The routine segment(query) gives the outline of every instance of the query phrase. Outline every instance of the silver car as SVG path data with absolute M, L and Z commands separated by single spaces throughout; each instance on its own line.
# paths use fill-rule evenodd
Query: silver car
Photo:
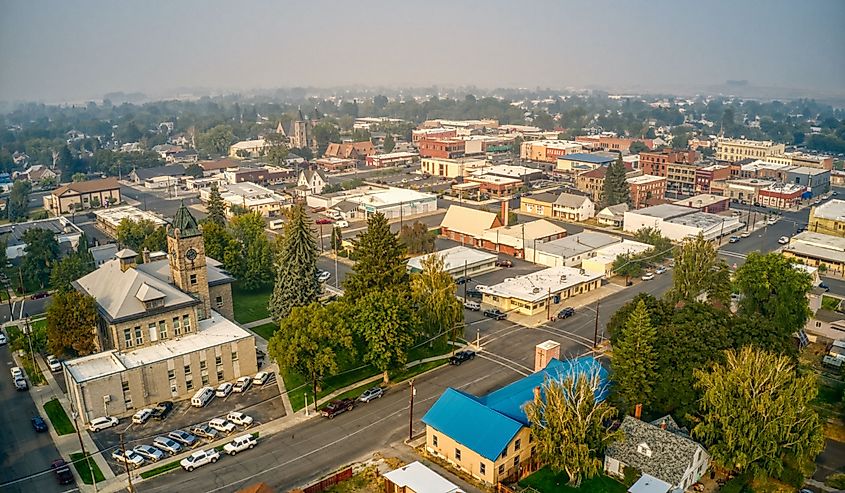
M 380 387 L 374 387 L 367 390 L 358 397 L 358 401 L 363 402 L 368 402 L 375 399 L 382 397 L 384 394 L 384 390 Z
M 179 443 L 168 437 L 162 436 L 158 436 L 153 441 L 153 445 L 158 448 L 167 452 L 171 455 L 174 455 L 178 453 L 182 450 L 182 445 Z
M 153 446 L 141 444 L 133 448 L 133 451 L 139 455 L 153 462 L 156 462 L 161 459 L 165 457 L 165 453 L 161 450 Z

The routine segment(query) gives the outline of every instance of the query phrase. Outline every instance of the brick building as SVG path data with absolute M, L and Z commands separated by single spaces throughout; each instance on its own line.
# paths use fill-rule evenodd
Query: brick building
M 465 141 L 458 139 L 430 139 L 426 138 L 418 141 L 418 150 L 421 158 L 429 157 L 453 159 L 463 157 L 465 153 Z
M 632 208 L 637 209 L 646 206 L 651 199 L 662 199 L 666 193 L 667 178 L 658 176 L 648 175 L 634 176 L 627 179 L 630 189 L 630 193 Z
M 721 165 L 709 165 L 711 166 L 700 167 L 695 170 L 695 179 L 694 192 L 698 194 L 711 192 L 712 182 L 717 181 L 722 181 L 730 179 L 731 175 L 731 170 L 729 166 Z
M 692 164 L 696 162 L 698 158 L 698 152 L 691 150 L 684 150 L 664 149 L 659 151 L 644 151 L 640 153 L 640 166 L 644 174 L 659 176 L 668 177 L 668 165 L 674 163 Z

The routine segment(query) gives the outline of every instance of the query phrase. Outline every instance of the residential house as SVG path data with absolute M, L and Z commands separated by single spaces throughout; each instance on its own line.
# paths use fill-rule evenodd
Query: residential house
M 89 250 L 94 260 L 94 267 L 98 268 L 105 263 L 115 258 L 118 251 L 117 244 L 115 243 L 107 243 L 107 244 L 90 247 Z
M 624 213 L 628 211 L 629 207 L 627 203 L 623 203 L 606 207 L 597 213 L 596 217 L 598 224 L 615 227 L 622 227 L 624 220 Z
M 322 157 L 330 157 L 346 159 L 352 159 L 357 161 L 361 161 L 365 160 L 367 156 L 375 154 L 375 149 L 371 141 L 358 142 L 338 143 L 330 143 Z
M 86 209 L 119 203 L 122 201 L 121 196 L 120 185 L 116 178 L 110 176 L 109 178 L 71 183 L 53 190 L 43 197 L 43 206 L 50 213 L 57 216 Z
M 300 171 L 297 182 L 297 189 L 312 195 L 317 195 L 322 193 L 323 189 L 327 184 L 327 179 L 324 173 L 319 170 L 305 169 Z
M 127 175 L 129 180 L 134 183 L 139 185 L 143 185 L 147 188 L 166 188 L 171 186 L 178 185 L 181 178 L 185 176 L 185 167 L 181 165 L 168 165 L 149 168 L 138 168 L 134 169 Z
M 240 168 L 241 163 L 236 160 L 228 158 L 210 161 L 203 161 L 198 163 L 199 167 L 203 170 L 203 177 L 210 177 L 217 174 L 231 169 L 232 170 Z
M 709 466 L 710 456 L 702 445 L 691 439 L 688 433 L 679 427 L 672 417 L 667 415 L 649 423 L 630 416 L 625 416 L 619 429 L 624 434 L 624 438 L 611 444 L 605 452 L 604 469 L 607 474 L 622 478 L 625 474 L 625 468 L 633 468 L 641 474 L 655 478 L 669 485 L 663 492 L 685 491 L 701 479 Z M 653 488 L 654 492 L 661 491 Z
M 454 205 L 450 205 L 440 225 L 440 235 L 451 240 L 470 245 L 475 246 L 482 237 L 485 230 L 492 228 L 496 228 L 502 225 L 501 221 L 495 213 L 471 208 Z
M 58 178 L 58 174 L 47 166 L 38 164 L 31 166 L 22 172 L 16 174 L 15 178 L 28 181 L 32 183 L 37 184 L 44 180 L 55 180 Z
M 5 253 L 7 260 L 13 260 L 26 255 L 27 244 L 24 238 L 26 232 L 35 229 L 45 230 L 52 233 L 62 252 L 75 251 L 83 232 L 78 226 L 63 216 L 58 217 L 15 223 L 0 224 L 0 241 L 6 244 Z
M 449 387 L 421 419 L 426 426 L 426 438 L 425 447 L 427 452 L 443 459 L 456 468 L 489 485 L 521 477 L 525 470 L 532 470 L 535 466 L 536 444 L 532 443 L 530 425 L 523 406 L 534 399 L 543 399 L 542 387 L 548 378 L 559 382 L 568 377 L 580 374 L 598 375 L 603 384 L 598 399 L 603 399 L 606 394 L 607 371 L 594 359 L 589 356 L 566 361 L 553 358 L 538 371 L 498 390 L 482 396 L 477 396 Z
M 520 210 L 521 212 L 543 217 L 553 218 L 553 203 L 558 199 L 558 194 L 550 192 L 543 192 L 524 196 L 520 198 Z
M 552 205 L 554 218 L 570 221 L 584 221 L 595 216 L 595 204 L 587 197 L 569 193 L 561 193 L 557 198 Z

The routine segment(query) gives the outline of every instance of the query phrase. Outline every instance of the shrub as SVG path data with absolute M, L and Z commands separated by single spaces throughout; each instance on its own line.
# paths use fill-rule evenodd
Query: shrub
M 845 489 L 845 473 L 835 473 L 827 477 L 825 481 L 825 485 L 833 488 L 840 489 Z

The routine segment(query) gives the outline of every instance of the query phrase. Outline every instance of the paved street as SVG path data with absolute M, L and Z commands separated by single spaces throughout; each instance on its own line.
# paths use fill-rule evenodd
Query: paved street
M 51 300 L 50 296 L 36 300 L 25 299 L 20 301 L 13 301 L 10 308 L 8 301 L 0 303 L 0 323 L 10 321 L 10 309 L 14 316 L 14 320 L 18 320 L 28 314 L 30 317 L 41 314 L 46 312 L 46 308 Z
M 201 203 L 196 193 L 191 193 L 185 192 L 184 198 L 181 190 L 178 197 L 165 198 L 164 192 L 158 192 L 142 191 L 135 188 L 121 185 L 121 193 L 124 197 L 138 202 L 137 207 L 143 210 L 147 210 L 159 213 L 168 219 L 173 218 L 180 205 L 182 199 L 187 206 Z M 192 213 L 199 220 L 205 217 L 206 215 L 192 208 Z
M 68 491 L 73 487 L 62 487 L 58 485 L 50 468 L 52 461 L 60 457 L 49 433 L 36 433 L 32 427 L 30 420 L 34 415 L 39 414 L 52 426 L 41 406 L 51 398 L 48 387 L 32 388 L 26 392 L 16 391 L 8 369 L 14 365 L 8 346 L 0 346 L 0 359 L 3 369 L 0 379 L 0 420 L 3 424 L 0 428 L 0 492 L 45 493 Z

